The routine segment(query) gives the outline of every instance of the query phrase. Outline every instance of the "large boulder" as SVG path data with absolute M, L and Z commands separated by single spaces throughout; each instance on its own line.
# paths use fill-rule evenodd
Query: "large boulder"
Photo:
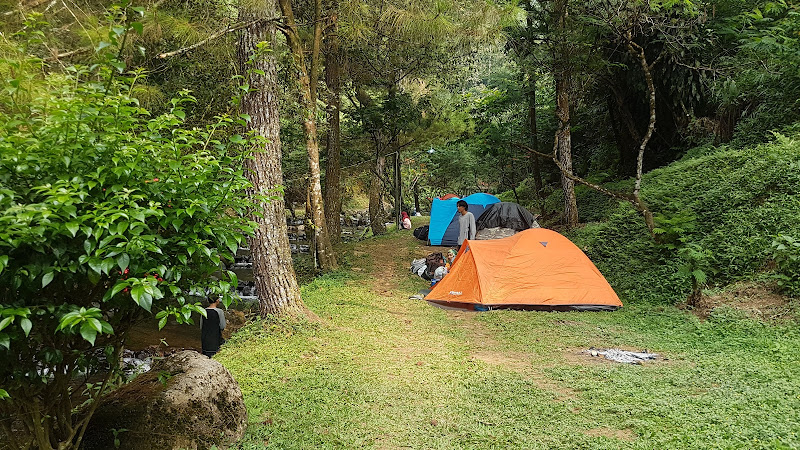
M 193 351 L 185 350 L 168 357 L 156 363 L 149 372 L 143 374 L 111 393 L 102 400 L 91 420 L 83 441 L 83 448 L 103 450 L 115 447 L 115 432 L 121 449 L 207 449 L 213 446 L 221 446 L 239 439 L 243 436 L 247 422 L 247 414 L 240 388 L 227 369 L 218 362 Z

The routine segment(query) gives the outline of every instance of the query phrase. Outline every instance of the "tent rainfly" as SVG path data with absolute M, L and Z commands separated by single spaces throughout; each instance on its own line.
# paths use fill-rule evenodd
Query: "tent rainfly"
M 480 218 L 476 218 L 476 229 L 481 230 L 487 228 L 499 227 L 512 229 L 516 231 L 520 231 L 531 228 L 539 228 L 539 224 L 535 219 L 533 214 L 519 204 L 511 202 L 500 202 L 488 205 Z
M 603 276 L 585 254 L 567 238 L 551 230 L 539 228 L 532 228 L 503 239 L 493 240 L 467 240 L 461 248 L 448 275 L 435 285 L 424 299 L 444 305 L 480 310 L 479 304 L 485 307 L 554 310 L 614 310 L 622 306 L 621 301 Z

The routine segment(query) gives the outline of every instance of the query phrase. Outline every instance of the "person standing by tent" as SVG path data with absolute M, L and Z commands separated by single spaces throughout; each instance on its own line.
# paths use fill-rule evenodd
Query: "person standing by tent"
M 200 321 L 202 354 L 209 357 L 213 357 L 219 350 L 220 346 L 225 342 L 222 336 L 222 331 L 226 325 L 224 313 L 219 307 L 220 299 L 219 297 L 214 300 L 209 300 L 209 306 L 205 309 L 206 317 L 201 317 Z
M 476 224 L 474 215 L 468 211 L 469 206 L 467 202 L 463 200 L 459 200 L 457 203 L 457 210 L 460 215 L 458 219 L 459 221 L 459 233 L 458 244 L 459 250 L 465 239 L 475 240 L 476 231 Z

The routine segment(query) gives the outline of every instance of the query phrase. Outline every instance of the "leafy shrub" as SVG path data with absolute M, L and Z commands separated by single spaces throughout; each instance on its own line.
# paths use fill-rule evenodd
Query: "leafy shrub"
M 778 267 L 778 271 L 775 275 L 779 285 L 789 294 L 795 296 L 800 296 L 800 240 L 794 238 L 788 235 L 780 234 L 772 241 L 772 256 Z
M 132 25 L 111 27 L 101 65 L 70 67 L 65 74 L 42 75 L 41 61 L 29 59 L 21 52 L 16 60 L 2 60 L 3 72 L 17 75 L 0 95 L 0 377 L 2 381 L 0 413 L 17 419 L 0 424 L 12 445 L 69 448 L 78 444 L 96 399 L 113 383 L 125 334 L 133 322 L 148 316 L 163 326 L 171 316 L 180 323 L 191 323 L 191 312 L 205 313 L 196 296 L 222 295 L 227 305 L 236 279 L 232 272 L 218 273 L 221 261 L 231 260 L 252 224 L 244 218 L 247 181 L 242 172 L 244 138 L 225 131 L 238 122 L 225 116 L 206 129 L 182 129 L 184 103 L 193 100 L 187 93 L 171 102 L 170 112 L 151 118 L 130 94 L 140 77 L 123 75 L 124 63 L 115 59 L 115 46 Z
M 720 148 L 706 153 L 692 152 L 681 160 L 646 174 L 643 183 L 643 196 L 653 210 L 673 219 L 683 214 L 693 218 L 691 225 L 680 231 L 684 243 L 693 245 L 714 258 L 703 263 L 708 271 L 701 269 L 712 284 L 725 284 L 738 279 L 754 278 L 765 269 L 773 254 L 772 237 L 781 234 L 795 236 L 800 235 L 800 222 L 792 218 L 800 217 L 800 143 L 796 139 L 778 135 L 775 142 L 745 149 Z M 571 232 L 570 237 L 583 248 L 621 296 L 632 302 L 675 302 L 684 300 L 691 291 L 690 279 L 678 270 L 688 262 L 675 251 L 666 251 L 655 244 L 633 208 L 620 203 L 606 221 Z
M 614 208 L 617 202 L 616 200 L 606 195 L 595 190 L 582 185 L 576 185 L 576 202 L 578 206 L 580 222 L 594 222 L 606 220 L 611 212 Z

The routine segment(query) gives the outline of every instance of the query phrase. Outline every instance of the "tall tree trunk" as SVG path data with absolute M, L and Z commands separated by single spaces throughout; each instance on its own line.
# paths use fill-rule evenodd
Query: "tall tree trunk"
M 528 88 L 526 93 L 528 101 L 528 122 L 530 137 L 530 144 L 534 152 L 529 152 L 529 170 L 533 173 L 536 196 L 539 212 L 542 216 L 546 216 L 546 209 L 541 168 L 541 162 L 536 152 L 540 152 L 537 120 L 536 99 L 536 93 L 538 76 L 531 60 L 525 65 L 528 76 Z M 537 32 L 534 27 L 532 13 L 534 10 L 534 0 L 528 0 L 526 8 L 527 12 L 526 17 L 526 35 L 529 39 L 534 37 Z
M 561 165 L 568 174 L 561 172 L 561 182 L 564 195 L 564 205 L 565 225 L 569 228 L 575 228 L 578 223 L 578 213 L 574 185 L 574 181 L 567 175 L 572 175 L 571 134 L 570 123 L 570 94 L 571 68 L 569 59 L 570 53 L 566 47 L 567 32 L 568 0 L 557 0 L 555 6 L 556 22 L 562 43 L 556 51 L 555 74 L 555 84 L 557 100 L 556 115 L 559 122 L 559 126 L 556 137 L 556 152 Z
M 654 132 L 656 121 L 656 92 L 653 80 L 652 73 L 653 67 L 660 58 L 658 58 L 652 63 L 648 63 L 644 48 L 635 43 L 629 30 L 626 37 L 629 51 L 633 56 L 638 57 L 648 88 L 649 110 L 649 119 L 648 128 L 639 147 L 637 159 L 637 168 L 633 194 L 638 210 L 642 215 L 649 230 L 651 235 L 655 236 L 654 230 L 655 226 L 653 214 L 648 207 L 640 195 L 643 172 L 643 160 L 646 147 Z
M 395 181 L 394 186 L 395 210 L 395 220 L 396 228 L 398 231 L 401 227 L 402 199 L 402 193 L 401 164 L 400 153 L 398 150 L 394 156 L 394 177 Z
M 252 186 L 248 194 L 253 198 L 279 194 L 277 188 L 283 184 L 280 147 L 276 65 L 273 54 L 267 51 L 256 55 L 257 43 L 268 42 L 271 48 L 275 48 L 275 24 L 271 21 L 277 14 L 275 0 L 267 2 L 266 9 L 257 15 L 242 8 L 239 13 L 241 21 L 249 21 L 261 16 L 265 19 L 242 30 L 238 47 L 238 56 L 240 69 L 253 89 L 242 98 L 242 111 L 252 118 L 249 128 L 265 138 L 251 158 L 245 161 L 245 170 Z M 257 223 L 254 234 L 250 239 L 250 244 L 255 282 L 259 300 L 261 316 L 272 315 L 300 314 L 305 311 L 294 272 L 288 238 L 284 202 L 281 198 L 262 204 L 262 214 L 252 214 L 251 220 Z M 263 71 L 263 75 L 255 74 L 253 70 Z M 247 63 L 254 54 L 253 63 Z
M 415 210 L 417 213 L 421 213 L 420 209 L 419 196 L 419 180 L 414 183 L 413 189 L 414 205 Z
M 290 0 L 278 0 L 285 22 L 284 31 L 292 53 L 299 91 L 299 101 L 301 108 L 309 168 L 309 179 L 314 238 L 316 243 L 316 252 L 320 267 L 324 272 L 337 269 L 337 263 L 331 243 L 326 222 L 322 195 L 319 156 L 319 149 L 316 119 L 316 93 L 312 86 L 312 82 L 306 67 L 304 50 L 294 17 Z M 315 31 L 312 55 L 318 56 L 316 50 L 320 43 L 321 35 Z M 317 66 L 312 58 L 312 70 Z M 315 80 L 317 73 L 311 73 Z
M 326 219 L 332 244 L 339 243 L 341 232 L 340 216 L 342 207 L 341 192 L 341 161 L 340 132 L 340 103 L 341 93 L 340 70 L 340 49 L 337 32 L 338 1 L 332 1 L 330 13 L 330 28 L 326 38 L 325 59 L 325 82 L 328 90 L 326 98 L 326 109 L 328 121 L 328 131 L 326 143 L 327 156 L 325 194 L 325 207 Z
M 557 135 L 557 154 L 562 167 L 571 175 L 573 172 L 572 167 L 571 144 L 571 133 L 569 119 L 569 102 L 567 88 L 563 85 L 568 84 L 563 79 L 556 82 L 557 86 L 558 98 L 557 114 L 561 122 Z M 578 222 L 578 214 L 574 181 L 562 172 L 561 177 L 562 189 L 564 193 L 564 209 L 565 223 L 568 228 L 573 228 L 577 226 Z
M 374 235 L 380 235 L 385 233 L 386 229 L 384 223 L 384 218 L 382 201 L 381 196 L 383 189 L 382 183 L 385 169 L 385 156 L 381 155 L 379 149 L 376 152 L 376 164 L 371 178 L 369 204 L 369 214 L 370 224 Z
M 536 77 L 532 70 L 531 70 L 527 95 L 528 99 L 528 121 L 531 145 L 535 151 L 540 151 L 539 146 L 538 131 L 536 113 Z M 539 213 L 544 216 L 545 214 L 545 200 L 543 190 L 543 183 L 541 171 L 541 163 L 538 155 L 534 154 L 529 154 L 536 193 L 536 197 L 539 208 Z

